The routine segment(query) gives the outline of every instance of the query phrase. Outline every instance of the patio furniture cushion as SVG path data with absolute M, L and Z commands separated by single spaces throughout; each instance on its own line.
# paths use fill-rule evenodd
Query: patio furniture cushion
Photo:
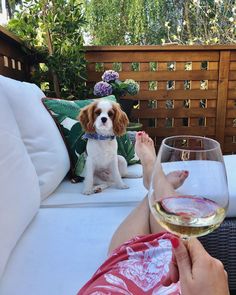
M 73 184 L 66 178 L 51 196 L 42 202 L 41 207 L 78 207 L 105 206 L 120 206 L 129 204 L 130 205 L 135 205 L 143 199 L 147 192 L 143 185 L 143 178 L 137 178 L 133 179 L 123 178 L 124 182 L 129 185 L 129 189 L 120 190 L 114 187 L 107 188 L 103 192 L 86 196 L 82 194 L 83 183 L 79 183 Z M 138 174 L 142 174 L 142 168 L 140 164 L 136 164 L 127 167 L 129 172 L 134 172 Z
M 21 137 L 18 127 L 13 114 L 7 100 L 3 96 L 0 92 L 0 140 L 1 144 L 0 153 L 0 186 L 1 190 L 0 199 L 0 278 L 2 275 L 5 267 L 10 255 L 18 240 L 38 210 L 40 202 L 40 191 L 38 183 L 38 178 L 34 167 L 23 143 Z
M 87 281 L 105 259 L 111 237 L 115 230 L 133 208 L 129 206 L 121 207 L 102 207 L 80 208 L 41 209 L 27 230 L 22 236 L 10 259 L 0 285 L 0 295 L 29 295 L 32 289 L 34 295 L 75 295 L 77 292 Z
M 59 129 L 66 144 L 71 160 L 71 178 L 80 180 L 84 175 L 84 170 L 86 158 L 86 146 L 87 140 L 83 139 L 84 131 L 81 125 L 78 121 L 77 118 L 81 109 L 87 105 L 95 101 L 95 99 L 80 100 L 70 101 L 61 99 L 45 98 L 44 97 L 43 102 L 45 106 L 49 111 L 57 123 Z M 128 164 L 133 164 L 138 162 L 138 160 L 135 156 L 134 147 L 128 135 L 126 134 L 120 137 L 117 137 L 118 147 L 118 154 L 122 155 L 126 160 Z M 109 96 L 103 97 L 103 99 L 108 99 L 114 101 L 116 101 L 114 94 Z
M 137 179 L 124 179 L 124 182 L 128 184 L 130 188 L 122 191 L 113 187 L 108 188 L 101 193 L 90 195 L 92 196 L 85 196 L 81 193 L 83 188 L 83 183 L 73 184 L 66 178 L 51 196 L 42 202 L 41 207 L 85 207 L 97 205 L 101 206 L 105 206 L 131 204 L 137 204 L 147 194 L 147 190 L 144 188 L 142 177 Z M 227 213 L 227 217 L 236 217 L 236 183 L 235 185 L 236 173 L 234 167 L 236 167 L 236 158 L 235 154 L 230 156 L 224 156 L 228 179 L 229 195 L 229 207 Z M 212 178 L 210 183 L 205 184 L 205 190 L 211 190 L 218 191 L 217 187 L 219 184 L 218 178 Z M 128 170 L 138 173 L 141 173 L 142 168 L 140 164 L 136 164 L 128 167 Z M 196 171 L 192 170 L 191 173 L 199 173 L 200 168 L 203 184 L 204 182 L 204 174 L 208 171 L 201 164 L 199 170 L 197 167 Z M 192 191 L 192 183 L 190 178 L 185 181 L 182 187 L 182 189 L 187 187 L 191 193 Z M 166 166 L 164 169 L 166 173 L 172 171 L 173 167 L 168 169 Z M 177 190 L 181 193 L 181 187 Z M 178 166 L 177 170 L 182 168 Z
M 60 183 L 68 172 L 70 164 L 68 154 L 65 145 L 57 128 L 55 123 L 42 104 L 41 99 L 44 95 L 44 94 L 36 85 L 17 81 L 0 75 L 0 82 L 1 94 L 5 96 L 11 107 L 20 131 L 21 137 L 26 147 L 28 153 L 35 167 L 39 180 L 41 194 L 41 198 L 44 199 L 52 193 Z

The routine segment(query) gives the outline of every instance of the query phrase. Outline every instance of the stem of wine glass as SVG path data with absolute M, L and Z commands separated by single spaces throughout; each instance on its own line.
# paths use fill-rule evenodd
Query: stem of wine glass
M 185 242 L 189 241 L 191 237 L 189 236 L 181 236 L 181 239 Z

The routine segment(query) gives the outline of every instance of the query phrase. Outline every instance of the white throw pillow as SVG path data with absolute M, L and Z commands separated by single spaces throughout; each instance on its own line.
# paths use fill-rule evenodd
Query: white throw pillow
M 35 85 L 30 83 L 20 82 L 0 75 L 0 86 L 1 92 L 7 99 L 11 107 L 20 131 L 21 136 L 36 170 L 39 180 L 42 200 L 49 196 L 58 186 L 69 170 L 70 164 L 68 153 L 62 138 L 55 123 L 41 102 L 41 98 L 45 96 L 43 92 Z
M 38 210 L 40 203 L 40 192 L 37 174 L 28 154 L 24 144 L 22 141 L 18 127 L 11 109 L 7 102 L 0 91 L 0 278 L 3 272 L 9 257 L 18 240 Z

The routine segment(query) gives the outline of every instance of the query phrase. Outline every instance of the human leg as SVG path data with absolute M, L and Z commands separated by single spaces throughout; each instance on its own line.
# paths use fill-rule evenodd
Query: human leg
M 163 231 L 163 228 L 161 227 L 150 213 L 148 199 L 146 196 L 141 202 L 127 217 L 120 225 L 113 235 L 109 248 L 109 254 L 116 248 L 123 243 L 138 235 L 146 235 L 152 233 L 157 233 Z M 148 189 L 150 184 L 152 172 L 156 157 L 154 146 L 152 139 L 145 133 L 137 133 L 136 139 L 135 150 L 137 154 L 140 159 L 143 169 L 143 180 L 144 186 Z M 160 187 L 159 193 L 167 195 L 175 193 L 174 189 L 180 186 L 183 182 L 187 176 L 186 171 L 176 171 L 171 173 L 166 176 L 165 175 L 161 169 L 158 175 L 156 184 Z

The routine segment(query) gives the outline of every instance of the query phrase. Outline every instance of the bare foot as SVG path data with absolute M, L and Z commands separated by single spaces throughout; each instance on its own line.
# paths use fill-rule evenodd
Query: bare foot
M 169 173 L 166 177 L 168 181 L 173 187 L 175 189 L 179 188 L 183 183 L 188 176 L 189 172 L 185 170 L 182 170 L 178 171 L 174 171 Z
M 148 190 L 150 185 L 152 172 L 156 158 L 156 154 L 153 140 L 143 131 L 141 131 L 136 133 L 135 151 L 141 162 L 143 169 L 143 181 L 144 185 Z M 169 173 L 166 177 L 168 181 L 174 189 L 176 189 L 182 185 L 184 181 L 188 176 L 188 171 L 180 170 L 182 171 L 174 171 Z
M 143 183 L 146 188 L 149 189 L 151 178 L 152 172 L 156 158 L 156 154 L 153 141 L 144 131 L 136 132 L 135 151 L 136 153 L 141 162 L 143 170 Z

